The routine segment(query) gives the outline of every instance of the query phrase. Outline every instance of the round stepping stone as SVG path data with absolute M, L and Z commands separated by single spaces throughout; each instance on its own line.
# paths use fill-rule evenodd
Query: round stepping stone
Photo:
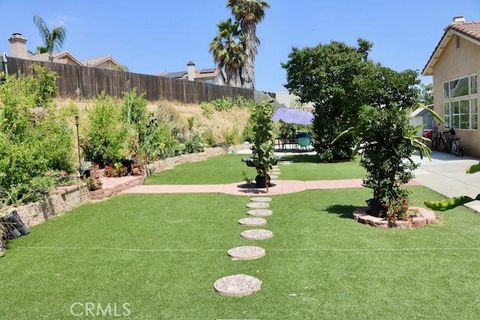
M 273 212 L 272 210 L 264 209 L 254 209 L 256 210 L 251 210 L 247 211 L 247 214 L 252 216 L 261 217 L 265 217 L 270 216 L 274 213 Z
M 240 247 L 236 247 L 229 250 L 228 249 L 228 254 L 232 259 L 233 260 L 253 260 L 258 259 L 264 256 L 265 256 L 265 249 L 262 248 L 257 246 L 242 246 Z
M 280 177 L 277 175 L 271 175 L 270 178 L 273 179 L 277 179 Z
M 250 230 L 247 230 L 240 233 L 241 237 L 247 240 L 265 240 L 273 237 L 273 232 L 268 230 L 262 229 L 254 229 Z
M 253 197 L 249 199 L 253 202 L 263 202 L 268 203 L 272 201 L 272 199 L 268 197 Z
M 247 218 L 243 218 L 239 220 L 238 219 L 238 223 L 242 225 L 251 227 L 262 226 L 266 225 L 267 221 L 266 219 L 257 217 L 251 217 Z
M 269 203 L 261 202 L 251 202 L 246 205 L 247 208 L 256 209 L 265 209 L 270 207 Z
M 216 291 L 220 294 L 224 296 L 231 297 L 242 297 L 246 296 L 251 295 L 260 290 L 261 288 L 262 281 L 255 277 L 243 274 L 239 274 L 221 278 L 216 281 L 213 286 Z

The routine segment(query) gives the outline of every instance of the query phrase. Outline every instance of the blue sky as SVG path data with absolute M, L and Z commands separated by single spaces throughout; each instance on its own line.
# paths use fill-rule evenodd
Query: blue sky
M 33 15 L 40 15 L 51 25 L 64 25 L 67 29 L 67 38 L 64 48 L 81 59 L 110 54 L 134 72 L 158 74 L 162 72 L 184 70 L 187 60 L 193 60 L 199 68 L 206 68 L 214 65 L 208 50 L 208 44 L 215 34 L 217 21 L 229 17 L 229 12 L 225 7 L 225 0 L 139 0 L 135 1 L 107 0 L 58 1 L 54 0 L 37 1 L 31 0 L 0 0 L 0 52 L 9 52 L 7 39 L 12 32 L 21 32 L 28 38 L 29 48 L 33 50 L 40 42 L 38 32 L 32 22 Z M 279 63 L 286 61 L 292 46 L 300 47 L 309 46 L 336 40 L 354 44 L 359 36 L 375 42 L 371 58 L 393 69 L 402 70 L 407 68 L 422 69 L 433 49 L 443 33 L 443 29 L 455 15 L 464 15 L 468 21 L 480 20 L 480 0 L 401 0 L 396 1 L 376 0 L 270 0 L 271 8 L 267 11 L 266 18 L 259 26 L 258 31 L 262 42 L 256 64 L 257 89 L 284 92 L 285 74 Z

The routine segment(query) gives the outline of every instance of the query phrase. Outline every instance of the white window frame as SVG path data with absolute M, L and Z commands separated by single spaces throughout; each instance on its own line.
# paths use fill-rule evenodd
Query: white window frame
M 444 124 L 446 128 L 453 128 L 456 130 L 478 130 L 478 98 L 479 92 L 478 77 L 477 73 L 467 75 L 452 79 L 448 81 L 443 82 L 442 93 L 443 100 L 442 101 L 442 109 L 444 113 L 444 120 L 445 118 L 445 112 L 444 103 L 449 103 L 448 110 L 449 110 L 448 117 L 449 122 Z M 456 128 L 453 125 L 453 120 L 454 116 L 458 118 L 458 126 L 460 127 L 461 122 L 460 117 L 460 101 L 462 101 L 467 99 L 469 107 L 469 128 L 466 129 Z M 452 98 L 452 95 L 450 86 L 450 82 L 462 79 L 463 78 L 468 78 L 468 95 L 457 97 Z M 477 99 L 477 128 L 472 128 L 472 102 L 471 104 L 472 99 Z M 472 93 L 471 82 L 471 78 L 477 75 L 477 93 Z M 452 102 L 458 102 L 459 106 L 459 113 L 454 115 L 453 113 Z M 444 90 L 445 84 L 448 84 L 448 93 L 449 97 L 445 98 L 443 90 Z

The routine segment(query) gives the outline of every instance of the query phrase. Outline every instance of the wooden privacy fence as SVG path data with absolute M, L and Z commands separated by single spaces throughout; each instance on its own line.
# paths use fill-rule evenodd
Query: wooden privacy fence
M 199 103 L 225 97 L 242 96 L 249 99 L 255 99 L 253 90 L 185 80 L 173 79 L 159 76 L 142 74 L 66 64 L 49 62 L 41 62 L 16 58 L 7 57 L 9 75 L 18 74 L 32 74 L 32 64 L 38 64 L 44 66 L 57 73 L 57 83 L 59 95 L 63 97 L 80 97 L 89 99 L 94 98 L 103 91 L 115 97 L 121 97 L 124 92 L 136 87 L 139 93 L 145 93 L 145 98 L 152 101 L 159 100 L 181 101 L 187 103 Z

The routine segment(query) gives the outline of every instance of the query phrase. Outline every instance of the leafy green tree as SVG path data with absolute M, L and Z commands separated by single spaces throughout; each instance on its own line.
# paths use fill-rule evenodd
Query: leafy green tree
M 210 44 L 210 51 L 213 55 L 215 62 L 219 68 L 225 71 L 228 85 L 232 86 L 241 87 L 244 82 L 242 72 L 246 55 L 245 54 L 245 38 L 240 31 L 238 23 L 228 19 L 229 20 L 218 22 L 218 32 L 217 34 Z
M 276 162 L 274 151 L 274 142 L 273 123 L 272 118 L 273 108 L 271 104 L 272 101 L 266 101 L 262 104 L 257 104 L 252 114 L 253 120 L 254 143 L 253 150 L 253 163 L 257 171 L 257 178 L 256 176 L 257 185 L 261 185 L 260 181 L 263 183 L 268 193 L 268 189 L 270 182 L 270 178 L 268 173 Z
M 367 176 L 363 184 L 373 190 L 373 198 L 368 201 L 370 213 L 375 215 L 393 220 L 405 218 L 408 207 L 408 191 L 401 187 L 413 179 L 413 172 L 418 166 L 411 157 L 418 150 L 421 156 L 428 156 L 430 150 L 425 144 L 426 139 L 417 135 L 418 128 L 412 127 L 409 123 L 408 113 L 411 107 L 416 104 L 418 79 L 416 71 L 410 70 L 399 72 L 367 61 L 364 77 L 358 79 L 360 94 L 368 104 L 363 106 L 355 125 L 341 134 L 337 140 L 341 140 L 343 136 L 350 135 L 356 138 L 358 142 L 357 149 L 361 149 L 361 165 L 367 170 Z
M 49 53 L 49 60 L 53 62 L 53 51 L 56 49 L 62 49 L 63 45 L 66 38 L 66 30 L 63 26 L 57 27 L 54 26 L 52 29 L 49 28 L 44 20 L 39 16 L 34 16 L 33 21 L 40 33 L 42 39 L 43 45 L 37 47 L 36 53 Z
M 419 87 L 419 103 L 420 103 L 426 106 L 434 104 L 433 103 L 433 86 L 430 82 L 430 84 L 420 84 Z
M 245 54 L 246 56 L 244 64 L 244 71 L 243 75 L 245 80 L 245 88 L 255 89 L 255 72 L 254 68 L 255 64 L 255 58 L 257 54 L 260 41 L 256 33 L 257 24 L 263 20 L 265 16 L 265 10 L 270 7 L 266 1 L 258 0 L 228 0 L 227 7 L 231 9 L 233 15 L 240 25 L 242 34 L 244 35 L 245 43 Z
M 332 142 L 341 132 L 354 125 L 357 119 L 361 106 L 365 104 L 365 96 L 359 86 L 366 72 L 366 63 L 372 44 L 365 40 L 359 38 L 357 47 L 349 46 L 341 42 L 332 42 L 328 44 L 321 44 L 315 47 L 300 49 L 294 48 L 290 54 L 288 62 L 281 66 L 287 70 L 287 83 L 285 87 L 293 94 L 297 95 L 302 103 L 313 103 L 315 108 L 313 126 L 313 133 L 315 140 L 314 147 L 324 161 L 339 160 L 349 160 L 354 156 L 353 148 L 355 144 L 354 136 L 346 137 L 332 146 Z

